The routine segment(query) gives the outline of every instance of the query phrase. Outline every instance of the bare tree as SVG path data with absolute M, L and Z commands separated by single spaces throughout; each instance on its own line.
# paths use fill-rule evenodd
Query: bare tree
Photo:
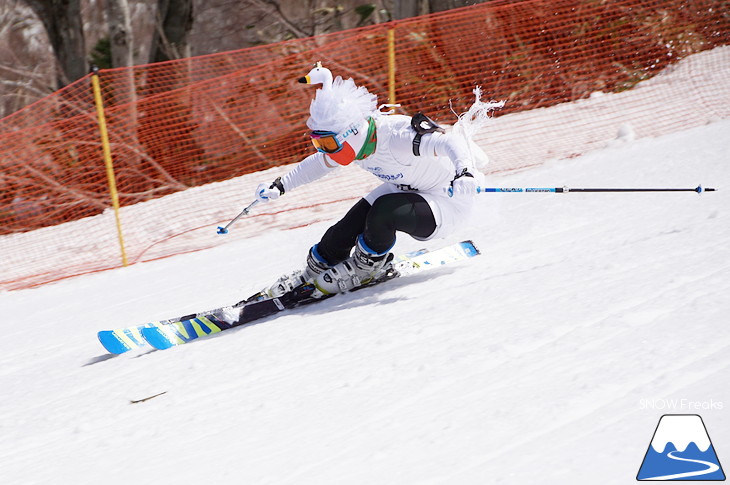
M 393 19 L 403 19 L 431 13 L 435 13 L 485 2 L 490 0 L 391 0 Z
M 127 0 L 105 0 L 111 52 L 112 64 L 115 67 L 128 67 L 134 65 L 133 52 L 134 37 L 132 30 L 129 5 Z
M 393 5 L 393 19 L 401 19 L 413 17 L 417 16 L 421 14 L 421 8 L 422 0 L 394 0 Z
M 62 87 L 82 77 L 88 73 L 87 55 L 82 22 L 80 0 L 25 0 L 42 22 L 46 30 L 59 67 L 56 78 L 58 87 Z
M 193 0 L 158 0 L 157 23 L 150 53 L 150 62 L 157 62 L 188 57 L 190 56 L 190 46 L 188 38 L 193 25 Z
M 483 3 L 489 0 L 429 0 L 428 3 L 430 12 L 432 13 L 444 11 L 476 4 Z
M 139 153 L 141 149 L 136 131 L 138 119 L 137 107 L 135 102 L 137 98 L 134 69 L 127 69 L 119 72 L 118 83 L 114 91 L 117 107 L 117 115 L 121 120 L 120 130 L 125 128 L 126 152 L 125 158 L 129 166 L 138 167 L 141 159 Z M 105 0 L 112 62 L 112 67 L 130 67 L 134 65 L 134 37 L 131 24 L 130 10 L 127 0 Z

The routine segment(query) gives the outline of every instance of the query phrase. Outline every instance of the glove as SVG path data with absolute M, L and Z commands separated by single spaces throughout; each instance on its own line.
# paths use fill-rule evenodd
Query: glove
M 451 186 L 449 190 L 449 196 L 452 197 L 456 196 L 459 197 L 472 197 L 477 195 L 478 183 L 475 177 L 465 168 L 461 172 L 456 174 L 455 178 L 451 181 Z
M 274 200 L 285 193 L 283 185 L 281 181 L 281 177 L 278 177 L 273 183 L 269 184 L 264 183 L 260 183 L 256 189 L 255 195 L 256 199 L 262 202 L 269 202 L 270 200 Z

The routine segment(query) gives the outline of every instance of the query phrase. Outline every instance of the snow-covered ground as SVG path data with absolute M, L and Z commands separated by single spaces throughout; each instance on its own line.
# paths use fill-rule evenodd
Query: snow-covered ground
M 693 187 L 700 183 L 720 189 L 716 193 L 596 194 L 482 194 L 476 220 L 449 240 L 428 242 L 430 248 L 465 238 L 473 238 L 484 254 L 472 260 L 351 294 L 166 351 L 141 351 L 110 358 L 96 340 L 96 332 L 235 302 L 274 277 L 300 265 L 308 248 L 327 227 L 326 221 L 288 231 L 272 230 L 204 251 L 70 279 L 33 289 L 0 293 L 0 390 L 0 483 L 5 484 L 487 484 L 632 484 L 662 413 L 700 413 L 722 464 L 730 460 L 730 119 L 658 138 L 618 139 L 611 146 L 568 161 L 551 162 L 533 170 L 491 179 L 492 186 Z M 424 246 L 405 236 L 398 239 L 397 252 Z M 130 402 L 165 393 L 139 404 Z

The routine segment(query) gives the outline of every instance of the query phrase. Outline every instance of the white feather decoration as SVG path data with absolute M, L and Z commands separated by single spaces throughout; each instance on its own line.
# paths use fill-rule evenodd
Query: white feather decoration
M 491 118 L 491 114 L 494 110 L 502 108 L 505 103 L 504 101 L 496 102 L 485 102 L 481 101 L 482 90 L 478 85 L 473 91 L 476 99 L 467 112 L 457 115 L 458 120 L 453 127 L 453 132 L 460 135 L 466 140 L 473 161 L 478 170 L 484 173 L 489 162 L 489 159 L 485 152 L 478 146 L 474 140 L 474 136 L 488 124 Z
M 455 130 L 462 133 L 467 139 L 471 139 L 477 133 L 489 123 L 491 113 L 495 110 L 504 107 L 505 101 L 495 102 L 485 102 L 481 101 L 481 97 L 482 93 L 481 89 L 478 85 L 473 91 L 476 99 L 467 112 L 457 115 L 459 119 L 454 126 Z
M 351 78 L 344 81 L 339 75 L 333 82 L 330 89 L 319 88 L 310 106 L 310 117 L 307 122 L 307 126 L 312 130 L 326 130 L 340 133 L 344 131 L 353 123 L 359 123 L 371 116 L 377 111 L 377 96 L 371 93 L 363 86 L 358 87 Z

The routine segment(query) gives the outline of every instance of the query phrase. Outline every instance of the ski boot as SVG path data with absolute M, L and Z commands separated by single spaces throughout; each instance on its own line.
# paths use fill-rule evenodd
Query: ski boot
M 314 282 L 316 278 L 330 268 L 330 265 L 321 257 L 317 251 L 317 245 L 313 245 L 310 249 L 307 257 L 306 266 L 303 270 L 297 270 L 289 274 L 281 276 L 274 284 L 267 288 L 265 288 L 256 294 L 245 300 L 247 302 L 257 301 L 279 297 L 301 285 Z
M 358 238 L 354 253 L 351 257 L 319 274 L 314 281 L 317 291 L 324 296 L 336 293 L 342 293 L 367 284 L 386 274 L 389 262 L 393 260 L 393 255 L 387 251 L 380 253 L 375 252 L 365 244 L 361 234 Z

